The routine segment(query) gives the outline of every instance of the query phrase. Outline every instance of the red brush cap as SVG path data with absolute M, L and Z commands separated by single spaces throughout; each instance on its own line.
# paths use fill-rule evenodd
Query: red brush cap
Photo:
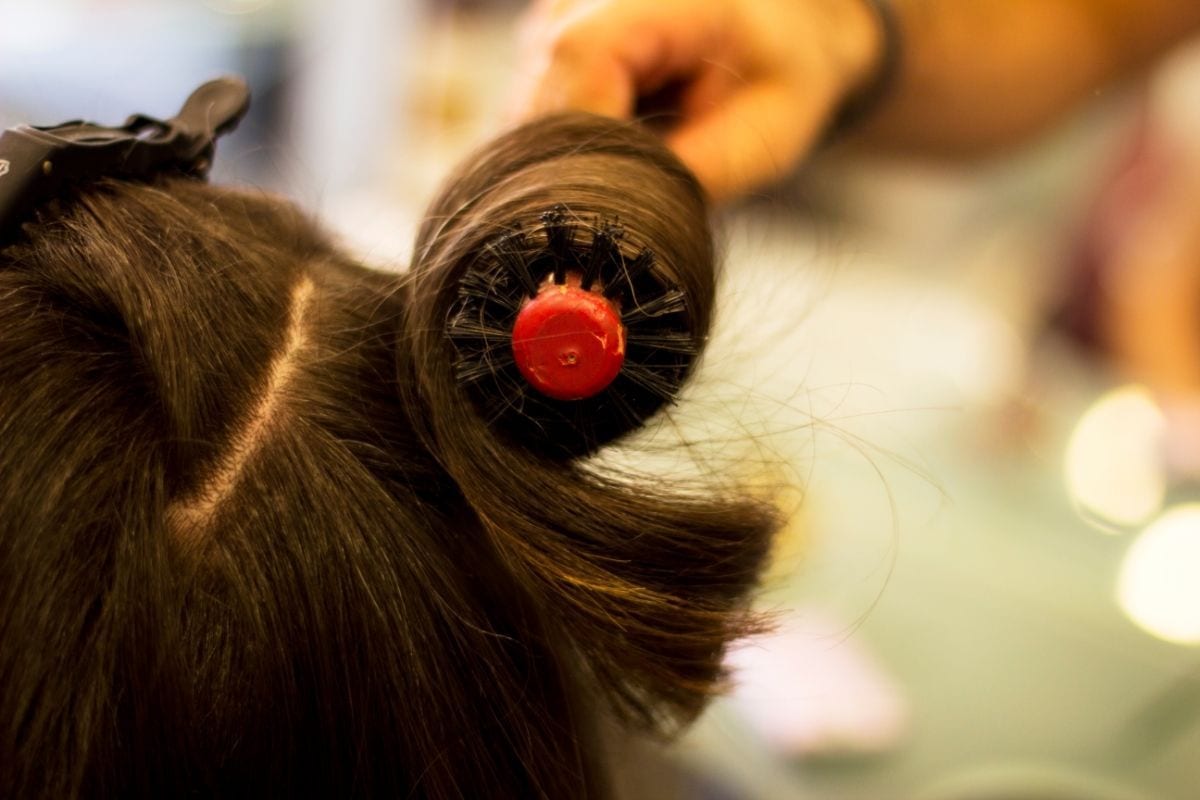
M 520 310 L 513 328 L 512 337 L 514 359 L 523 376 L 541 393 L 557 400 L 577 400 L 592 397 L 605 389 L 620 372 L 625 356 L 625 330 L 612 303 L 599 293 L 583 289 L 569 280 L 567 285 L 548 284 Z

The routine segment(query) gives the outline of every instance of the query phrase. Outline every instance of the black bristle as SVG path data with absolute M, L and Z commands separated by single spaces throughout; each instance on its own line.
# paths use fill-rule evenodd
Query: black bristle
M 653 250 L 627 242 L 625 227 L 615 218 L 581 219 L 560 204 L 540 215 L 540 226 L 506 231 L 490 242 L 459 279 L 456 302 L 445 323 L 445 332 L 455 351 L 454 373 L 458 382 L 471 395 L 482 419 L 523 447 L 536 447 L 551 455 L 572 457 L 587 453 L 635 428 L 675 396 L 701 346 L 691 330 L 685 294 L 661 273 Z M 527 298 L 536 296 L 548 276 L 562 284 L 570 273 L 578 273 L 582 289 L 601 292 L 620 307 L 627 348 L 624 366 L 612 384 L 597 395 L 577 401 L 560 401 L 541 394 L 528 383 L 515 363 L 512 351 L 512 327 Z
M 568 270 L 578 265 L 578 256 L 573 247 L 573 238 L 571 229 L 567 224 L 569 214 L 565 206 L 557 205 L 551 210 L 543 213 L 541 217 L 546 238 L 548 254 L 552 257 L 554 282 L 562 285 L 565 281 Z
M 459 383 L 464 384 L 474 383 L 486 377 L 493 376 L 500 370 L 514 364 L 510 351 L 497 353 L 493 349 L 482 351 L 478 357 L 472 360 L 463 360 L 457 363 L 455 369 L 455 376 Z
M 623 294 L 631 293 L 639 280 L 653 269 L 656 262 L 654 254 L 649 248 L 643 248 L 636 257 L 625 262 L 624 268 L 616 273 L 605 286 L 603 293 L 612 300 Z
M 627 328 L 632 328 L 647 321 L 654 320 L 672 314 L 683 312 L 687 310 L 685 294 L 677 289 L 670 289 L 658 296 L 625 310 L 622 316 L 622 321 Z
M 507 278 L 507 274 L 498 270 L 487 272 L 468 272 L 459 283 L 458 296 L 461 303 L 469 303 L 473 300 L 488 299 L 496 312 L 502 312 L 505 316 L 515 314 L 520 308 L 523 295 L 512 290 L 512 284 Z
M 463 317 L 452 320 L 447 327 L 447 332 L 453 341 L 466 343 L 475 342 L 480 342 L 490 345 L 496 345 L 511 346 L 511 327 L 501 327 L 482 320 L 467 318 Z
M 535 296 L 538 290 L 538 279 L 532 274 L 527 256 L 528 244 L 524 233 L 516 231 L 499 238 L 485 247 L 485 252 L 510 275 L 517 280 L 525 294 L 530 297 Z M 469 270 L 464 279 L 473 274 Z
M 624 236 L 624 230 L 618 225 L 603 225 L 595 232 L 592 243 L 582 274 L 581 287 L 586 290 L 590 290 L 594 283 L 605 273 L 611 274 L 615 269 L 619 268 L 621 257 L 617 244 L 618 240 Z
M 544 226 L 560 226 L 566 221 L 570 214 L 568 208 L 563 204 L 559 203 L 552 208 L 543 212 L 540 216 L 541 221 Z
M 646 365 L 627 361 L 621 374 L 631 382 L 650 392 L 665 402 L 673 401 L 675 393 L 678 388 L 678 383 L 673 381 Z
M 649 248 L 644 248 L 626 268 L 624 278 L 627 283 L 631 284 L 635 284 L 647 273 L 654 267 L 656 262 L 654 254 Z
M 660 331 L 644 332 L 632 330 L 627 333 L 627 346 L 632 347 L 639 347 L 654 351 L 661 351 L 688 356 L 698 355 L 699 345 L 690 333 L 675 331 Z

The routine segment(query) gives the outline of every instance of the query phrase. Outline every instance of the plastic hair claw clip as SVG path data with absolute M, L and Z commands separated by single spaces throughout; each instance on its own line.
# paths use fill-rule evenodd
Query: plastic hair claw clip
M 19 126 L 0 134 L 0 244 L 16 233 L 21 223 L 35 208 L 73 186 L 104 178 L 147 179 L 161 173 L 175 173 L 205 179 L 211 166 L 217 138 L 235 128 L 249 109 L 250 94 L 246 83 L 239 78 L 227 77 L 208 82 L 192 93 L 177 116 L 163 122 L 143 115 L 132 116 L 122 127 L 107 127 L 78 120 L 51 127 Z

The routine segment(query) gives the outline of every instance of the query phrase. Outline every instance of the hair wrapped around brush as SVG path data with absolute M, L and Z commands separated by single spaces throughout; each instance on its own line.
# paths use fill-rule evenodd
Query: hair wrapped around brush
M 427 214 L 409 275 L 369 271 L 337 251 L 307 218 L 280 200 L 179 179 L 144 185 L 107 181 L 42 211 L 0 257 L 0 797 L 339 796 L 587 798 L 607 795 L 597 722 L 608 715 L 637 728 L 664 731 L 693 717 L 718 687 L 725 644 L 754 626 L 746 606 L 775 523 L 771 509 L 750 499 L 637 485 L 588 467 L 583 455 L 635 428 L 672 398 L 704 344 L 714 299 L 712 239 L 697 183 L 654 138 L 637 127 L 576 114 L 533 122 L 488 145 L 454 176 Z M 586 398 L 556 399 L 532 388 L 513 359 L 512 324 L 544 286 L 572 285 L 619 320 L 625 359 L 612 383 Z

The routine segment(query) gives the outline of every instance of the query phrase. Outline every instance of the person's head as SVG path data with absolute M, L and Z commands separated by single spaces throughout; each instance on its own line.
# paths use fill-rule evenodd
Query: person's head
M 497 233 L 528 224 L 535 249 L 539 215 L 547 206 L 566 207 L 581 231 L 619 212 L 628 247 L 653 249 L 657 275 L 686 289 L 694 343 L 702 342 L 712 300 L 711 247 L 702 200 L 691 177 L 650 137 L 636 128 L 577 115 L 534 123 L 490 145 L 459 172 L 430 211 L 407 276 L 370 271 L 342 255 L 297 209 L 277 199 L 183 179 L 91 185 L 41 210 L 0 253 L 0 797 L 211 796 L 594 797 L 606 792 L 595 734 L 599 718 L 660 732 L 695 715 L 719 684 L 722 648 L 750 622 L 744 609 L 774 523 L 770 509 L 751 501 L 628 484 L 491 419 L 488 396 L 455 375 L 465 356 L 448 337 L 468 273 L 478 269 Z M 645 338 L 647 364 L 674 341 L 662 333 Z

